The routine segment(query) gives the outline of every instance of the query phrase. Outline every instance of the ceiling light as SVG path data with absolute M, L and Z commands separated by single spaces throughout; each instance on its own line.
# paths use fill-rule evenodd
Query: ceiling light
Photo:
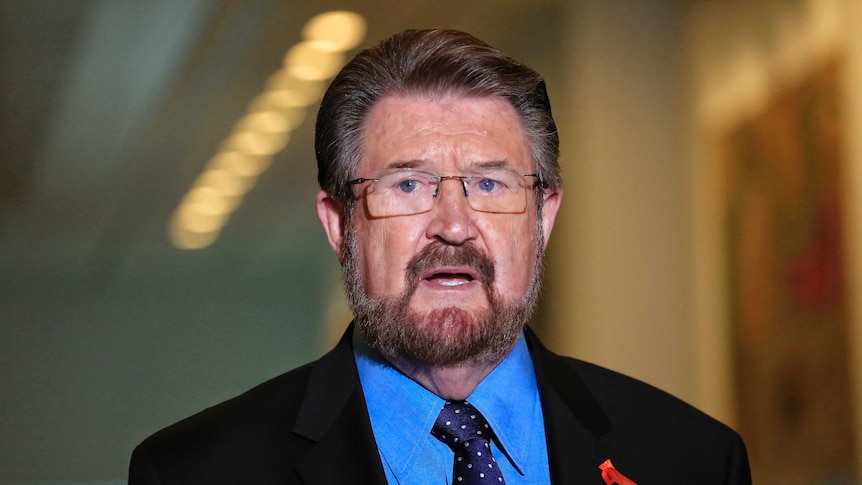
M 190 190 L 184 198 L 178 211 L 182 212 L 181 208 L 185 206 L 194 206 L 198 212 L 205 212 L 209 214 L 227 214 L 234 210 L 239 201 L 239 197 L 235 196 L 226 196 L 211 186 L 199 185 Z
M 215 242 L 219 235 L 219 231 L 216 231 L 207 233 L 190 231 L 180 225 L 175 218 L 169 225 L 169 237 L 176 248 L 189 250 L 202 249 L 209 246 Z
M 222 169 L 228 171 L 236 177 L 248 179 L 248 184 L 252 184 L 258 175 L 265 171 L 270 167 L 272 159 L 268 156 L 256 156 L 236 151 L 223 151 L 214 156 L 207 165 L 208 169 Z
M 209 246 L 217 239 L 222 228 L 245 195 L 256 183 L 260 174 L 270 167 L 274 154 L 282 150 L 290 141 L 291 131 L 300 126 L 307 116 L 308 107 L 319 102 L 326 87 L 324 81 L 336 75 L 345 60 L 344 52 L 361 44 L 366 32 L 365 19 L 356 13 L 337 11 L 318 15 L 307 22 L 302 32 L 303 41 L 289 49 L 284 58 L 284 65 L 270 76 L 263 92 L 252 100 L 245 115 L 235 124 L 232 134 L 224 141 L 222 149 L 210 159 L 204 172 L 200 175 L 174 212 L 169 225 L 169 234 L 174 246 L 183 249 L 199 249 Z
M 217 231 L 222 227 L 229 213 L 213 211 L 210 205 L 203 203 L 196 203 L 194 204 L 184 204 L 179 207 L 176 213 L 176 219 L 180 227 L 188 231 L 198 233 L 211 233 Z
M 325 43 L 319 43 L 315 41 L 306 41 L 298 44 L 289 50 L 283 61 L 289 74 L 301 80 L 312 81 L 321 81 L 333 77 L 344 63 L 342 53 L 338 51 L 327 51 Z
M 290 132 L 269 133 L 259 132 L 243 132 L 232 135 L 226 142 L 226 148 L 251 155 L 260 156 L 271 155 L 278 152 L 286 146 L 290 138 Z
M 224 198 L 230 198 L 244 195 L 251 186 L 253 186 L 254 177 L 238 177 L 232 172 L 223 168 L 209 168 L 200 175 L 195 185 L 202 188 L 208 187 L 212 189 Z
M 266 90 L 269 92 L 284 92 L 286 102 L 290 102 L 294 106 L 308 106 L 317 102 L 322 97 L 325 87 L 325 85 L 317 80 L 300 79 L 290 73 L 289 69 L 283 67 L 271 75 L 266 84 Z
M 320 42 L 322 49 L 330 51 L 346 51 L 354 48 L 363 40 L 366 32 L 366 22 L 362 16 L 353 12 L 341 11 L 334 11 L 318 15 L 307 22 L 302 32 L 303 39 Z
M 294 92 L 286 91 L 270 91 L 260 95 L 254 99 L 249 108 L 249 112 L 266 111 L 273 111 L 277 112 L 283 116 L 289 129 L 294 129 L 300 126 L 306 117 L 307 109 L 307 105 L 303 104 L 296 104 L 299 100 Z
M 269 110 L 263 111 L 256 111 L 246 114 L 236 125 L 235 131 L 239 132 L 254 131 L 268 133 L 275 133 L 286 132 L 291 129 L 290 125 L 285 115 L 278 111 Z

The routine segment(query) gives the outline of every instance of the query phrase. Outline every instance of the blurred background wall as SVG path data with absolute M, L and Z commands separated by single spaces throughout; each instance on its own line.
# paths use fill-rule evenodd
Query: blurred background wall
M 365 16 L 365 46 L 404 28 L 441 26 L 466 29 L 545 74 L 561 133 L 566 196 L 550 247 L 548 281 L 536 327 L 551 348 L 630 374 L 676 394 L 742 431 L 751 448 L 755 476 L 763 483 L 858 483 L 862 458 L 862 315 L 860 309 L 862 170 L 862 32 L 862 4 L 859 0 L 653 1 L 508 0 L 491 2 L 231 1 L 8 0 L 0 4 L 0 483 L 124 483 L 130 450 L 151 432 L 323 354 L 347 324 L 337 266 L 314 216 L 315 172 L 311 127 L 314 104 L 297 116 L 306 118 L 247 182 L 241 202 L 201 249 L 180 249 L 172 224 L 179 204 L 251 110 L 309 19 L 328 10 L 349 10 Z M 735 255 L 752 253 L 762 286 L 781 288 L 771 246 L 735 245 L 733 166 L 747 166 L 738 134 L 759 133 L 762 117 L 811 93 L 828 93 L 835 116 L 815 118 L 828 128 L 840 177 L 821 192 L 839 194 L 840 242 L 814 260 L 814 275 L 831 277 L 829 312 L 811 312 L 805 328 L 785 326 L 787 305 L 757 296 L 750 305 L 776 310 L 763 320 L 746 320 L 746 294 L 736 290 L 751 277 L 734 265 Z M 796 117 L 756 139 L 764 153 L 790 153 L 786 158 L 754 157 L 783 167 L 808 151 L 793 127 L 808 127 L 805 109 L 796 109 Z M 839 402 L 834 419 L 812 429 L 809 422 L 831 402 Z M 756 412 L 778 417 L 767 426 L 745 420 Z M 775 385 L 781 369 L 790 369 L 790 388 Z M 806 87 L 826 70 L 835 73 L 827 83 Z M 793 223 L 788 234 L 805 238 L 805 224 Z M 791 347 L 776 344 L 784 334 L 798 336 Z M 809 383 L 825 369 L 830 376 L 819 387 Z M 817 168 L 821 156 L 803 156 Z

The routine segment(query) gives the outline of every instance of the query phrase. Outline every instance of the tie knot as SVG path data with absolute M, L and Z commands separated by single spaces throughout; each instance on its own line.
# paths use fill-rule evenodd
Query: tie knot
M 492 431 L 487 421 L 475 407 L 465 401 L 446 402 L 432 429 L 432 434 L 453 449 L 473 440 L 480 439 L 486 442 L 491 441 Z

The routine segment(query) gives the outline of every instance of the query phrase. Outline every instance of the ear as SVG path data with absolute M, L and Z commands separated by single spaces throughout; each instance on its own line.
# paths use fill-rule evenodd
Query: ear
M 316 208 L 319 219 L 327 236 L 330 245 L 338 256 L 340 262 L 342 261 L 345 227 L 344 207 L 341 203 L 332 197 L 326 192 L 322 190 L 318 192 L 316 199 Z
M 554 189 L 549 189 L 544 192 L 544 200 L 542 210 L 543 219 L 544 245 L 547 246 L 562 199 L 563 191 L 562 187 L 558 187 Z

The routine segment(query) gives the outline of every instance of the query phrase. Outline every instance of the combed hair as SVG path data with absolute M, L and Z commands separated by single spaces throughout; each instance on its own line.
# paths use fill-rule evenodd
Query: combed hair
M 318 165 L 318 180 L 321 188 L 337 199 L 348 203 L 353 199 L 347 182 L 357 176 L 356 170 L 362 154 L 365 123 L 372 109 L 378 101 L 389 96 L 419 96 L 439 99 L 450 94 L 471 97 L 501 97 L 511 103 L 519 117 L 531 152 L 533 166 L 548 187 L 555 188 L 561 184 L 559 164 L 559 139 L 543 77 L 529 67 L 504 55 L 484 42 L 464 32 L 444 29 L 408 30 L 393 36 L 357 54 L 335 77 L 324 96 L 318 114 L 315 133 L 315 148 Z

